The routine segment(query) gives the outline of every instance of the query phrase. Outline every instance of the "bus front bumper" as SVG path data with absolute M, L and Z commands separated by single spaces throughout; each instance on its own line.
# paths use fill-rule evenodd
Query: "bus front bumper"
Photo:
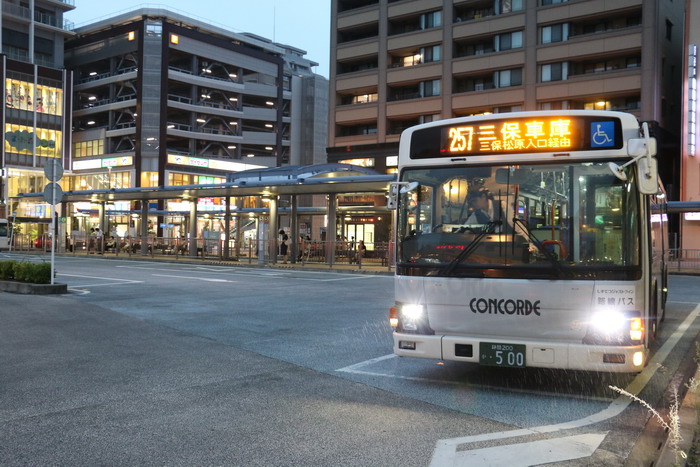
M 442 335 L 427 335 L 405 334 L 393 332 L 394 353 L 400 356 L 477 363 L 481 363 L 479 353 L 480 343 L 493 343 L 525 346 L 525 367 L 533 367 L 625 373 L 640 372 L 644 367 L 649 352 L 643 345 L 629 346 L 595 345 L 555 342 L 542 342 L 505 338 L 472 338 Z

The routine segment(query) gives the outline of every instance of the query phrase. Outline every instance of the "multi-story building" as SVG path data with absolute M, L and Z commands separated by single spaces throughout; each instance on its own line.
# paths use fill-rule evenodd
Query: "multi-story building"
M 682 138 L 681 201 L 689 201 L 700 202 L 700 130 L 698 116 L 700 109 L 698 105 L 698 91 L 699 67 L 698 58 L 700 54 L 700 31 L 693 26 L 700 20 L 700 0 L 686 0 L 685 57 L 684 75 L 683 124 Z M 687 250 L 690 257 L 695 259 L 700 248 L 700 213 L 694 212 L 681 214 L 680 248 Z
M 297 116 L 295 106 L 323 105 L 326 99 L 315 100 L 317 89 L 327 85 L 325 78 L 314 74 L 311 69 L 316 63 L 304 58 L 304 51 L 250 34 L 235 33 L 165 9 L 144 8 L 76 29 L 77 35 L 66 43 L 66 63 L 74 72 L 74 127 L 71 166 L 74 174 L 71 189 L 165 186 L 223 182 L 228 173 L 253 168 L 278 166 L 292 162 L 302 163 L 313 160 L 313 151 L 325 151 L 325 138 L 314 139 L 314 128 L 326 129 L 325 113 L 317 114 L 300 111 Z M 177 203 L 160 209 L 178 210 Z M 224 200 L 210 200 L 215 206 Z
M 71 75 L 63 69 L 64 49 L 64 39 L 71 36 L 70 25 L 62 18 L 65 12 L 74 9 L 73 0 L 2 0 L 2 60 L 0 64 L 6 97 L 1 113 L 4 139 L 0 164 L 0 217 L 13 216 L 26 224 L 26 232 L 45 233 L 50 214 L 45 203 L 34 202 L 10 203 L 9 199 L 21 192 L 42 192 L 47 182 L 42 171 L 47 160 L 63 158 L 70 143 Z
M 659 141 L 661 169 L 674 195 L 678 189 L 678 151 L 684 2 L 669 0 L 567 0 L 333 0 L 332 5 L 330 80 L 331 84 L 328 161 L 355 159 L 380 171 L 391 170 L 395 164 L 400 133 L 409 126 L 433 120 L 491 112 L 561 109 L 599 109 L 627 111 L 650 123 Z

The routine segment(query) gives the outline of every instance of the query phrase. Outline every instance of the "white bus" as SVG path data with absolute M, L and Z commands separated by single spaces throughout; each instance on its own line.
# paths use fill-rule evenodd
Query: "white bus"
M 7 219 L 0 218 L 0 250 L 5 250 L 9 249 L 10 241 L 10 237 L 9 224 Z
M 399 181 L 392 186 L 388 205 L 397 208 L 396 225 L 397 242 L 395 288 L 396 304 L 390 311 L 396 355 L 467 362 L 500 367 L 537 367 L 616 372 L 640 372 L 647 361 L 650 345 L 664 316 L 667 288 L 666 252 L 668 239 L 665 195 L 657 174 L 656 141 L 633 115 L 618 112 L 581 110 L 530 112 L 475 116 L 434 122 L 409 128 L 401 135 L 399 155 Z

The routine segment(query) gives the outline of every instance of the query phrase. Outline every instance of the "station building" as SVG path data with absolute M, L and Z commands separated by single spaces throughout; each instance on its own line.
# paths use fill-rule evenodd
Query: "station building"
M 435 120 L 479 114 L 537 110 L 582 109 L 618 110 L 631 113 L 649 123 L 659 142 L 660 169 L 672 199 L 679 199 L 681 90 L 683 59 L 684 2 L 668 0 L 485 0 L 333 0 L 331 25 L 330 108 L 328 161 L 362 164 L 383 173 L 396 171 L 399 136 L 406 127 Z
M 74 72 L 73 101 L 73 141 L 66 161 L 73 174 L 64 188 L 68 190 L 115 189 L 138 187 L 159 187 L 221 183 L 232 172 L 291 164 L 311 164 L 324 161 L 327 106 L 327 80 L 311 71 L 316 63 L 304 57 L 305 51 L 250 34 L 233 32 L 165 9 L 143 8 L 75 29 L 75 35 L 66 42 L 65 65 Z M 182 216 L 161 217 L 149 219 L 154 234 L 166 237 L 183 235 Z M 74 207 L 70 229 L 86 231 L 85 222 L 95 223 L 95 206 L 83 202 Z M 137 226 L 129 216 L 110 216 L 108 230 L 124 235 Z M 200 199 L 199 212 L 211 212 L 212 218 L 223 210 L 224 199 Z M 160 201 L 154 208 L 164 212 L 188 211 L 187 201 Z M 108 210 L 127 212 L 137 207 L 123 202 L 107 206 Z
M 73 36 L 72 25 L 62 17 L 65 13 L 75 8 L 72 0 L 4 0 L 2 4 L 2 37 L 2 59 L 0 64 L 6 99 L 1 111 L 4 138 L 0 163 L 0 217 L 13 217 L 24 223 L 25 232 L 39 234 L 45 232 L 50 216 L 47 204 L 39 201 L 10 202 L 10 198 L 22 192 L 42 192 L 47 182 L 42 171 L 47 160 L 64 158 L 71 141 L 71 74 L 64 67 L 64 40 Z

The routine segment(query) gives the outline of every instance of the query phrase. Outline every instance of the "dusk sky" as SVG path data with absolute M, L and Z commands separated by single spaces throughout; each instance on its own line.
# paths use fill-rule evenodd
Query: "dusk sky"
M 131 0 L 104 3 L 96 0 L 75 0 L 76 9 L 66 13 L 65 18 L 79 26 L 144 7 L 165 8 L 202 21 L 237 32 L 248 32 L 307 51 L 307 58 L 319 63 L 314 72 L 329 77 L 330 0 L 264 0 L 246 1 L 200 0 L 196 1 L 172 0 L 167 3 L 147 3 Z

